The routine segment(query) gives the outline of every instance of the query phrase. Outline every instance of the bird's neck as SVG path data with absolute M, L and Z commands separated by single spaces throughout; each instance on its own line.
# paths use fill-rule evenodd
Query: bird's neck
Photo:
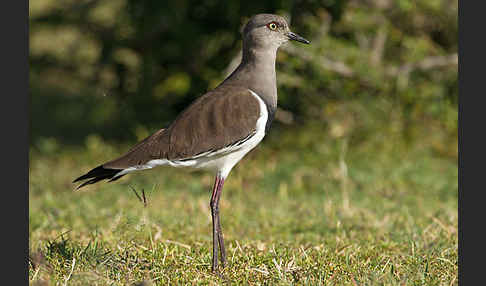
M 277 47 L 268 49 L 256 48 L 250 48 L 244 45 L 242 55 L 242 60 L 240 64 L 236 69 L 225 81 L 229 83 L 243 84 L 262 98 L 271 114 L 275 112 L 277 105 L 277 96 L 276 77 L 275 66 Z

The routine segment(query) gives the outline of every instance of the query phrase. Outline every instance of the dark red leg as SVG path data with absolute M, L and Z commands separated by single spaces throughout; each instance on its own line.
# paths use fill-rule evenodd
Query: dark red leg
M 220 218 L 219 213 L 219 201 L 222 190 L 224 183 L 224 179 L 220 178 L 219 188 L 220 190 L 218 194 L 217 203 L 217 226 L 217 230 L 219 246 L 221 261 L 222 266 L 224 269 L 226 262 L 226 255 L 224 243 L 223 234 L 221 226 Z
M 224 183 L 224 179 L 218 174 L 216 177 L 213 189 L 210 203 L 212 219 L 213 239 L 212 265 L 212 271 L 215 272 L 217 268 L 218 264 L 218 243 L 219 245 L 219 249 L 221 253 L 221 258 L 222 266 L 225 267 L 226 257 L 223 236 L 220 222 L 219 211 L 219 203 L 220 197 Z

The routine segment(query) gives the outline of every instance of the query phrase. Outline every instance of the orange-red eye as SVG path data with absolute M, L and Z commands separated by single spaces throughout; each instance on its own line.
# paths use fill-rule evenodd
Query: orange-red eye
M 267 23 L 267 27 L 271 30 L 276 30 L 277 28 L 277 24 L 274 22 L 272 22 L 268 24 Z

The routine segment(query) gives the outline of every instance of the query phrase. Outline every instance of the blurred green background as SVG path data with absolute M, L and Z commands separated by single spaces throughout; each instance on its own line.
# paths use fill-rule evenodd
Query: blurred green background
M 31 147 L 39 147 L 46 138 L 51 138 L 60 144 L 83 145 L 87 136 L 97 134 L 110 142 L 133 142 L 168 124 L 190 102 L 222 81 L 237 66 L 241 46 L 240 29 L 251 15 L 262 12 L 277 13 L 288 18 L 293 30 L 311 40 L 312 44 L 307 46 L 290 43 L 280 49 L 277 61 L 279 109 L 274 129 L 267 137 L 279 137 L 281 133 L 293 133 L 295 129 L 308 129 L 309 136 L 321 131 L 327 138 L 348 137 L 352 145 L 360 144 L 373 137 L 381 136 L 386 129 L 407 142 L 419 140 L 443 156 L 457 157 L 457 1 L 443 0 L 422 1 L 402 0 L 352 1 L 348 0 L 294 1 L 154 1 L 118 0 L 70 1 L 30 0 L 30 35 Z M 294 135 L 295 144 L 305 144 L 306 139 Z
M 244 283 L 357 285 L 457 285 L 458 101 L 457 0 L 298 0 L 294 1 L 82 0 L 30 0 L 29 5 L 30 164 L 29 169 L 29 281 L 56 284 L 69 280 L 74 285 L 125 285 L 146 279 L 163 285 L 222 281 L 209 274 L 210 240 L 209 192 L 214 178 L 206 172 L 187 173 L 164 167 L 131 175 L 111 184 L 99 183 L 74 194 L 72 180 L 92 168 L 125 152 L 131 145 L 170 123 L 191 101 L 219 84 L 239 63 L 241 44 L 240 29 L 254 13 L 277 13 L 287 18 L 293 31 L 312 41 L 310 46 L 290 42 L 280 48 L 277 59 L 278 109 L 272 128 L 261 144 L 235 167 L 227 180 L 221 202 L 222 223 L 232 266 L 225 271 L 230 280 Z M 149 206 L 144 209 L 128 186 L 147 191 Z

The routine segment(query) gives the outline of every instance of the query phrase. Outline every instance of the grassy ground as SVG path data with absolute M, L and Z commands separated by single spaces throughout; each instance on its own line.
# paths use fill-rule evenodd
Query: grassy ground
M 389 135 L 375 136 L 375 140 L 357 144 L 347 137 L 328 138 L 314 132 L 311 141 L 302 136 L 298 147 L 291 148 L 292 136 L 299 136 L 290 132 L 288 136 L 274 136 L 248 155 L 232 172 L 226 182 L 221 201 L 222 225 L 226 241 L 229 264 L 220 277 L 210 274 L 211 250 L 211 223 L 209 209 L 209 194 L 213 179 L 210 174 L 161 168 L 127 176 L 114 183 L 100 183 L 79 192 L 72 192 L 71 180 L 100 163 L 114 157 L 128 147 L 108 144 L 95 136 L 89 137 L 82 147 L 64 147 L 52 140 L 41 140 L 30 152 L 29 233 L 30 268 L 29 277 L 32 285 L 115 285 L 220 284 L 227 282 L 234 284 L 267 285 L 457 285 L 457 158 L 439 155 L 426 145 L 417 143 L 405 144 Z M 144 189 L 148 200 L 146 208 L 136 197 L 128 185 L 138 190 Z

